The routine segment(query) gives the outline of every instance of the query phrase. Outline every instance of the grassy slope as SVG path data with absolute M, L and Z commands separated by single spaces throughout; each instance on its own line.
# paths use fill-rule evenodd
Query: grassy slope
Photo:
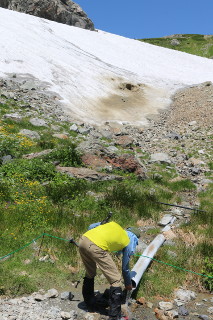
M 137 220 L 141 220 L 151 226 L 153 238 L 158 230 L 157 223 L 163 208 L 156 204 L 155 200 L 173 203 L 177 201 L 181 203 L 182 194 L 192 191 L 196 188 L 191 181 L 185 180 L 177 182 L 169 182 L 177 175 L 175 169 L 170 171 L 166 170 L 165 165 L 157 165 L 148 175 L 148 179 L 144 181 L 139 180 L 132 174 L 119 172 L 125 177 L 124 181 L 110 181 L 91 183 L 71 178 L 56 172 L 52 161 L 59 161 L 62 166 L 81 166 L 81 161 L 75 150 L 73 131 L 69 131 L 70 123 L 52 123 L 60 126 L 60 132 L 67 131 L 72 139 L 61 140 L 53 137 L 53 133 L 50 128 L 31 127 L 28 117 L 19 122 L 4 119 L 3 114 L 18 111 L 24 116 L 24 111 L 20 110 L 18 102 L 6 99 L 0 106 L 0 157 L 10 154 L 14 158 L 12 162 L 0 164 L 0 257 L 21 247 L 44 232 L 67 239 L 73 237 L 78 240 L 79 236 L 86 231 L 89 224 L 103 219 L 109 211 L 113 211 L 115 220 L 123 226 L 136 225 Z M 64 241 L 46 237 L 42 243 L 42 239 L 4 260 L 0 260 L 0 294 L 20 295 L 41 288 L 48 289 L 53 286 L 62 290 L 69 288 L 71 281 L 75 281 L 82 275 L 83 267 L 76 248 Z M 204 257 L 210 257 L 212 248 L 204 245 L 210 237 L 207 233 L 211 227 L 210 219 L 212 210 L 211 196 L 210 192 L 202 195 L 202 208 L 208 211 L 207 216 L 192 215 L 192 223 L 184 226 L 183 232 L 199 232 L 201 240 L 199 246 L 187 248 L 183 241 L 177 241 L 176 246 L 170 247 L 175 256 L 168 255 L 169 246 L 161 248 L 155 258 L 184 268 L 210 273 L 212 269 L 211 263 L 209 269 L 205 269 Z M 139 289 L 138 295 L 152 296 L 157 293 L 161 295 L 169 295 L 174 288 L 185 282 L 186 274 L 160 264 L 153 263 L 143 280 L 143 284 Z M 54 152 L 41 159 L 22 159 L 23 154 L 49 149 L 54 148 Z M 23 128 L 37 130 L 42 138 L 33 141 L 18 134 L 19 130 Z M 39 261 L 41 257 L 46 257 L 46 262 Z M 170 277 L 165 276 L 164 269 L 168 271 Z M 162 175 L 156 177 L 154 173 Z M 198 257 L 194 262 L 194 255 Z
M 179 37 L 171 36 L 171 37 L 143 39 L 138 39 L 141 41 L 146 42 L 151 44 L 168 48 L 175 50 L 182 51 L 187 53 L 196 55 L 208 58 L 212 58 L 213 56 L 213 35 L 211 36 L 207 36 L 196 34 L 184 34 Z M 172 45 L 171 42 L 174 39 L 176 39 L 181 43 L 177 45 Z

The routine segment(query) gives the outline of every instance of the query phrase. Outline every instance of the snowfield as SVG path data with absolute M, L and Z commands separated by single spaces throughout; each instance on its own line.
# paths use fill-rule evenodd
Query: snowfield
M 0 77 L 6 77 L 15 73 L 20 76 L 34 77 L 43 82 L 52 91 L 60 95 L 65 113 L 69 114 L 74 118 L 93 123 L 100 123 L 104 121 L 115 121 L 134 123 L 146 123 L 145 115 L 157 113 L 158 109 L 167 107 L 170 102 L 171 95 L 179 88 L 207 81 L 213 81 L 213 60 L 199 57 L 176 51 L 155 46 L 101 31 L 94 32 L 58 23 L 32 16 L 0 8 Z

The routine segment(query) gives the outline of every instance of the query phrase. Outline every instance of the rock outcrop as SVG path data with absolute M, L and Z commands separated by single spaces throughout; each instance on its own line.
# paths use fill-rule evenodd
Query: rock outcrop
M 90 30 L 94 30 L 94 25 L 92 21 L 88 18 L 86 14 L 79 5 L 69 0 L 0 0 L 0 7 L 36 16 L 43 18 L 61 23 L 70 25 Z

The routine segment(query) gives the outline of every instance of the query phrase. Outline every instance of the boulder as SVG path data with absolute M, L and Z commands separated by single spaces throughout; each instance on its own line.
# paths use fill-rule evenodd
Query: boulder
M 88 18 L 86 14 L 79 5 L 69 0 L 0 0 L 0 7 L 36 16 L 61 23 L 82 28 L 92 30 L 94 30 L 94 25 L 92 21 Z
M 19 131 L 19 134 L 21 134 L 28 137 L 28 138 L 33 139 L 40 139 L 40 137 L 39 133 L 38 133 L 35 131 L 30 130 L 26 129 L 23 129 Z
M 46 295 L 47 298 L 57 298 L 59 294 L 57 290 L 53 288 L 49 290 L 48 291 Z
M 40 127 L 43 126 L 47 127 L 47 122 L 43 119 L 37 118 L 33 118 L 28 121 L 32 124 L 32 125 Z
M 169 158 L 168 154 L 164 153 L 153 153 L 155 154 L 151 154 L 151 162 L 157 162 L 161 163 L 170 164 L 171 162 L 170 158 Z
M 56 169 L 59 172 L 64 173 L 74 178 L 84 179 L 90 181 L 97 181 L 116 180 L 123 180 L 123 177 L 119 176 L 106 174 L 104 173 L 98 172 L 94 170 L 86 168 L 65 167 L 63 167 L 57 166 Z
M 196 293 L 192 291 L 188 290 L 180 289 L 176 291 L 175 296 L 176 299 L 181 301 L 185 303 L 190 301 L 196 298 Z
M 12 113 L 10 114 L 6 114 L 3 116 L 5 119 L 9 119 L 13 121 L 18 122 L 22 121 L 23 118 L 20 114 L 16 113 Z
M 28 159 L 32 159 L 41 157 L 46 155 L 52 152 L 54 150 L 52 149 L 48 149 L 44 150 L 40 152 L 32 153 L 24 155 L 23 154 L 23 158 Z

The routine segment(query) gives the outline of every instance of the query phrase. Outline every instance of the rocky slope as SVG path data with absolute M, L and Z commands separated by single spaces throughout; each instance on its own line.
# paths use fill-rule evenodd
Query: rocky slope
M 163 111 L 159 114 L 148 116 L 148 126 L 139 127 L 127 125 L 122 125 L 116 122 L 106 122 L 101 126 L 92 126 L 84 122 L 75 122 L 72 118 L 65 115 L 58 101 L 58 95 L 48 91 L 36 78 L 24 78 L 14 74 L 10 79 L 1 79 L 0 86 L 1 104 L 8 100 L 21 101 L 19 110 L 9 114 L 4 114 L 4 118 L 18 121 L 26 116 L 33 125 L 51 127 L 54 136 L 64 139 L 72 139 L 78 144 L 78 148 L 83 152 L 83 161 L 88 170 L 85 175 L 81 173 L 82 178 L 94 180 L 94 171 L 96 180 L 101 180 L 104 173 L 106 179 L 117 178 L 111 173 L 114 168 L 129 172 L 133 172 L 143 179 L 148 174 L 154 170 L 156 164 L 165 164 L 165 171 L 176 170 L 179 179 L 188 178 L 196 185 L 198 191 L 204 190 L 212 181 L 212 176 L 208 163 L 212 158 L 213 117 L 212 111 L 213 101 L 213 85 L 210 81 L 196 86 L 191 86 L 177 92 L 173 97 L 173 102 L 169 109 Z M 75 298 L 70 301 L 67 293 L 60 294 L 54 289 L 46 293 L 41 291 L 30 296 L 12 299 L 6 298 L 0 300 L 0 314 L 2 320 L 44 320 L 79 319 L 96 320 L 107 319 L 106 311 L 102 310 L 101 314 L 91 314 L 87 313 L 82 303 L 81 288 L 71 288 Z M 172 298 L 168 301 L 161 297 L 156 297 L 155 301 L 150 302 L 143 299 L 137 301 L 131 300 L 130 308 L 134 319 L 152 320 L 156 319 L 167 320 L 176 318 L 190 320 L 200 319 L 205 320 L 212 320 L 212 295 L 199 292 L 198 287 L 190 288 L 186 286 L 175 292 Z M 185 193 L 183 205 L 194 206 L 199 205 L 197 192 Z M 190 217 L 188 211 L 170 211 L 177 219 L 173 231 L 181 222 L 187 222 Z M 60 124 L 64 121 L 70 122 L 70 130 L 76 132 L 76 137 L 71 137 L 68 132 L 60 130 Z M 147 229 L 141 226 L 144 241 L 150 241 L 146 234 Z M 28 137 L 33 136 L 34 132 L 29 130 L 24 132 Z M 13 160 L 8 156 L 1 159 L 3 163 Z M 71 171 L 72 176 L 77 176 L 78 173 Z M 31 153 L 30 157 L 39 156 Z M 159 180 L 161 177 L 156 175 Z
M 48 1 L 44 0 L 1 0 L 0 7 L 28 14 L 36 16 L 61 23 L 86 29 L 94 30 L 94 25 L 92 21 L 88 18 L 86 14 L 79 5 L 69 0 L 52 0 Z

